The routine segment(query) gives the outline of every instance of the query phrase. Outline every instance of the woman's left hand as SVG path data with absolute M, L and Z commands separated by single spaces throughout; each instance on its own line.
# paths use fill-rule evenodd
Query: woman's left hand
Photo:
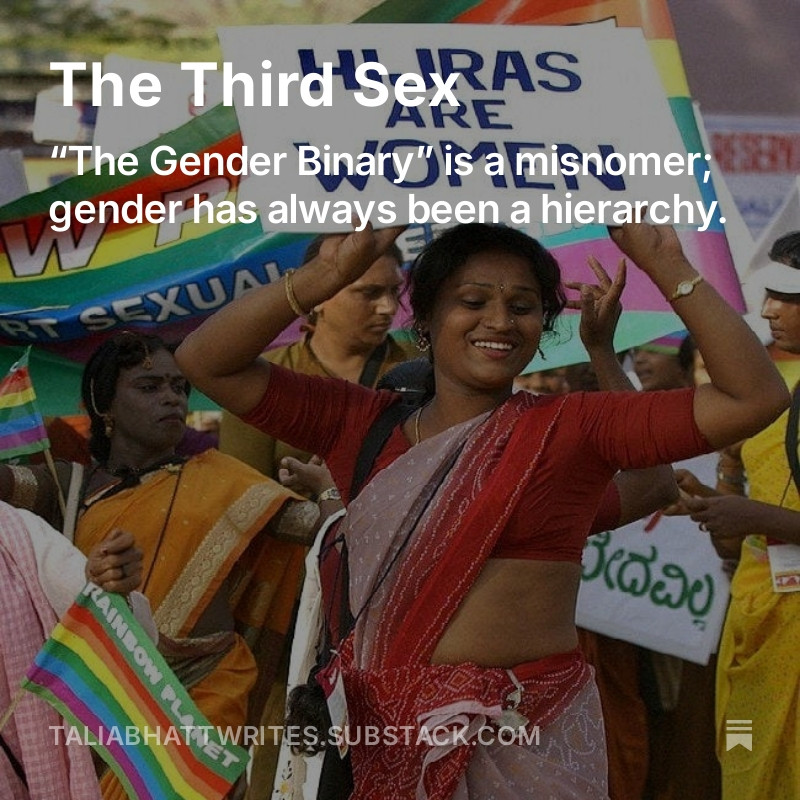
M 634 264 L 656 282 L 659 275 L 668 276 L 671 282 L 676 263 L 680 262 L 693 271 L 683 252 L 681 243 L 675 230 L 671 225 L 655 225 L 644 222 L 638 223 L 631 222 L 618 227 L 609 228 L 609 236 L 615 243 L 631 260 Z
M 141 584 L 143 572 L 143 553 L 136 545 L 132 533 L 115 528 L 108 537 L 90 551 L 86 565 L 86 578 L 108 592 L 127 594 L 134 590 Z
M 580 299 L 567 301 L 567 307 L 581 311 L 580 330 L 581 340 L 588 351 L 594 348 L 613 347 L 614 334 L 622 311 L 620 299 L 626 280 L 626 263 L 624 258 L 619 263 L 615 277 L 611 279 L 601 264 L 594 256 L 589 256 L 588 262 L 597 279 L 597 284 L 578 282 L 567 282 L 566 287 L 580 292 Z

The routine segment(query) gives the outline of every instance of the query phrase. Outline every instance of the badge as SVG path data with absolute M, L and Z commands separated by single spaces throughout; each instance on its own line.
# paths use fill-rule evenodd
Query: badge
M 781 593 L 800 591 L 800 545 L 784 543 L 769 543 L 767 549 L 774 592 Z

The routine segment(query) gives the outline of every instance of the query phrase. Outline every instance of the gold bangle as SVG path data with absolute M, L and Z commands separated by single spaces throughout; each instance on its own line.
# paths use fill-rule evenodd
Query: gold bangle
M 307 316 L 307 312 L 303 311 L 295 295 L 293 285 L 293 276 L 296 270 L 291 268 L 284 273 L 285 279 L 285 291 L 287 300 L 290 307 L 297 317 L 303 317 Z
M 19 466 L 9 465 L 13 482 L 12 496 L 8 499 L 10 504 L 27 510 L 33 510 L 36 506 L 36 502 L 38 491 L 38 483 L 32 470 L 27 467 Z

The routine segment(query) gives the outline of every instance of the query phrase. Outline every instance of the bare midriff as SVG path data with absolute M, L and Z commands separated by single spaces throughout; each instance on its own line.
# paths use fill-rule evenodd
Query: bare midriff
M 576 597 L 580 580 L 580 565 L 572 562 L 507 559 L 489 559 L 442 636 L 432 655 L 431 663 L 450 664 L 470 662 L 489 667 L 508 667 L 575 649 L 578 643 L 574 621 Z

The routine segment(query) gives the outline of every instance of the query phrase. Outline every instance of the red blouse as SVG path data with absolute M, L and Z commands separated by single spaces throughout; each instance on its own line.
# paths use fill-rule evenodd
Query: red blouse
M 613 392 L 575 393 L 564 398 L 540 397 L 541 404 L 564 400 L 571 409 L 559 422 L 554 446 L 548 447 L 536 472 L 513 513 L 492 555 L 498 557 L 580 562 L 585 539 L 591 533 L 616 527 L 620 512 L 619 494 L 610 479 L 618 469 L 647 467 L 681 460 L 712 449 L 697 428 L 693 416 L 693 389 L 658 392 Z M 358 454 L 368 430 L 383 409 L 398 399 L 389 391 L 375 391 L 344 381 L 301 374 L 273 365 L 269 386 L 258 405 L 243 420 L 279 439 L 324 458 L 346 503 Z M 373 475 L 411 447 L 399 426 L 394 429 L 375 462 Z

